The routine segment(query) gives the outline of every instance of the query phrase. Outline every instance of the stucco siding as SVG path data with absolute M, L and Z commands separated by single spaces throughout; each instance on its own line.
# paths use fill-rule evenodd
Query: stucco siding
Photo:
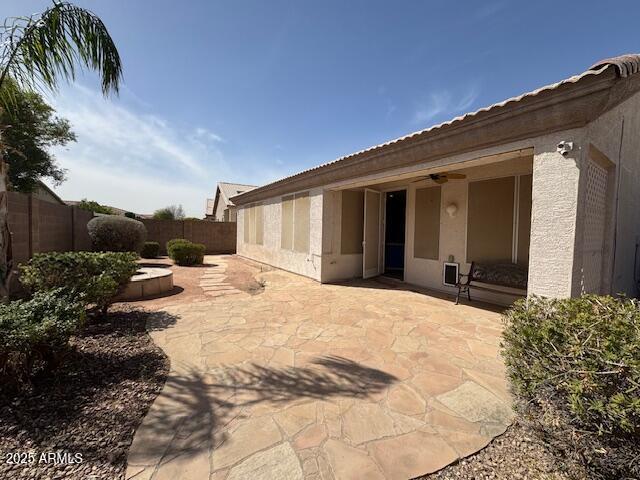
M 610 217 L 605 240 L 605 255 L 603 269 L 603 284 L 607 286 L 608 293 L 625 293 L 632 296 L 638 295 L 637 283 L 638 279 L 637 246 L 640 241 L 640 94 L 636 94 L 587 125 L 586 141 L 594 146 L 608 158 L 614 165 L 610 172 L 612 179 L 609 214 Z
M 214 217 L 216 221 L 224 221 L 224 213 L 226 206 L 221 196 L 219 196 L 215 211 L 214 212 Z
M 467 273 L 471 267 L 467 256 L 467 227 L 468 187 L 470 181 L 525 174 L 531 173 L 531 157 L 472 168 L 467 173 L 467 179 L 450 181 L 441 186 L 440 234 L 438 261 L 414 257 L 415 210 L 415 190 L 425 185 L 421 183 L 409 183 L 407 202 L 407 231 L 405 257 L 405 281 L 414 284 L 455 295 L 457 289 L 443 284 L 443 267 L 445 262 L 453 261 L 460 264 L 460 273 Z M 509 304 L 516 298 L 512 295 L 475 290 L 472 294 L 472 298 L 479 299 L 501 304 Z M 458 207 L 454 216 L 449 216 L 446 211 L 446 207 L 454 203 Z
M 322 282 L 333 282 L 353 278 L 357 278 L 362 277 L 363 267 L 363 254 L 341 254 L 342 202 L 342 191 L 325 191 L 324 196 L 324 211 L 322 244 Z
M 272 198 L 263 202 L 263 245 L 258 245 L 249 243 L 244 241 L 244 221 L 245 209 L 241 207 L 237 211 L 237 226 L 238 230 L 237 241 L 237 254 L 242 256 L 295 273 L 301 274 L 320 281 L 322 244 L 322 223 L 323 197 L 321 189 L 314 189 L 309 192 L 309 247 L 308 252 L 299 252 L 281 248 L 281 228 L 282 216 L 281 197 Z
M 547 137 L 534 147 L 532 194 L 532 211 L 528 286 L 530 294 L 553 297 L 569 297 L 572 293 L 577 208 L 580 176 L 581 152 L 584 134 L 582 128 Z M 556 151 L 559 141 L 573 141 L 576 148 L 566 156 Z

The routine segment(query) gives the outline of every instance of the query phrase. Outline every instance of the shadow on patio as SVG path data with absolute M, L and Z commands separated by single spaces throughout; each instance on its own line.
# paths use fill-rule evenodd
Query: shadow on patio
M 306 399 L 318 399 L 325 400 L 336 397 L 364 399 L 382 391 L 397 381 L 396 377 L 377 369 L 367 367 L 346 358 L 334 356 L 322 356 L 313 360 L 309 366 L 277 368 L 262 366 L 254 363 L 220 370 L 212 374 L 206 374 L 190 367 L 182 373 L 173 372 L 168 379 L 163 392 L 151 409 L 144 423 L 138 431 L 129 458 L 129 465 L 147 465 L 164 464 L 179 457 L 192 456 L 209 449 L 219 447 L 227 438 L 224 430 L 235 421 L 248 417 L 246 409 L 260 405 L 271 406 L 276 410 L 282 405 Z
M 355 279 L 332 283 L 333 285 L 380 290 L 389 290 L 411 292 L 444 301 L 450 302 L 453 307 L 455 300 L 455 295 L 437 291 L 416 285 L 381 276 L 367 279 Z M 460 305 L 476 308 L 486 311 L 498 313 L 502 313 L 507 307 L 501 305 L 489 303 L 481 300 L 473 300 L 470 302 L 463 298 L 460 298 Z

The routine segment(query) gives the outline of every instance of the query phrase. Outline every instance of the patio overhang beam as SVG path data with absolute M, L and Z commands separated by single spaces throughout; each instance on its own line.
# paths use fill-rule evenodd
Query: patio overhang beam
M 410 180 L 431 174 L 482 166 L 525 157 L 532 157 L 534 151 L 532 147 L 515 150 L 491 155 L 487 155 L 463 161 L 449 158 L 438 160 L 427 165 L 423 164 L 396 170 L 389 172 L 378 173 L 355 179 L 346 180 L 327 186 L 327 190 L 337 190 L 354 189 L 391 182 L 399 182 L 405 180 Z

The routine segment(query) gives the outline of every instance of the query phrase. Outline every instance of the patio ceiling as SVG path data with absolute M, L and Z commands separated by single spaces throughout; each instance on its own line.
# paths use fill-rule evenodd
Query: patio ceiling
M 432 163 L 427 167 L 423 165 L 370 175 L 356 179 L 347 180 L 330 185 L 326 188 L 337 191 L 348 189 L 357 189 L 365 187 L 380 189 L 385 189 L 407 184 L 407 181 L 412 181 L 419 177 L 437 173 L 450 172 L 463 173 L 467 170 L 501 162 L 505 162 L 533 156 L 533 147 L 473 158 L 461 161 L 457 159 L 446 159 L 436 165 Z M 427 184 L 434 183 L 427 179 L 423 182 Z

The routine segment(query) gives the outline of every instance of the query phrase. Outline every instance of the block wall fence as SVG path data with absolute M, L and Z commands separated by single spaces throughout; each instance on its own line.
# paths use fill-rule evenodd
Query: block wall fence
M 15 266 L 27 261 L 36 253 L 59 251 L 88 251 L 92 249 L 91 242 L 87 229 L 87 223 L 94 217 L 93 213 L 72 206 L 62 205 L 39 199 L 31 195 L 10 191 L 8 196 L 9 226 L 12 236 L 12 251 Z M 175 238 L 182 238 L 205 245 L 207 254 L 236 253 L 236 222 L 218 222 L 194 220 L 167 220 L 141 219 L 147 229 L 147 241 L 159 242 L 161 254 L 166 254 L 165 242 Z

